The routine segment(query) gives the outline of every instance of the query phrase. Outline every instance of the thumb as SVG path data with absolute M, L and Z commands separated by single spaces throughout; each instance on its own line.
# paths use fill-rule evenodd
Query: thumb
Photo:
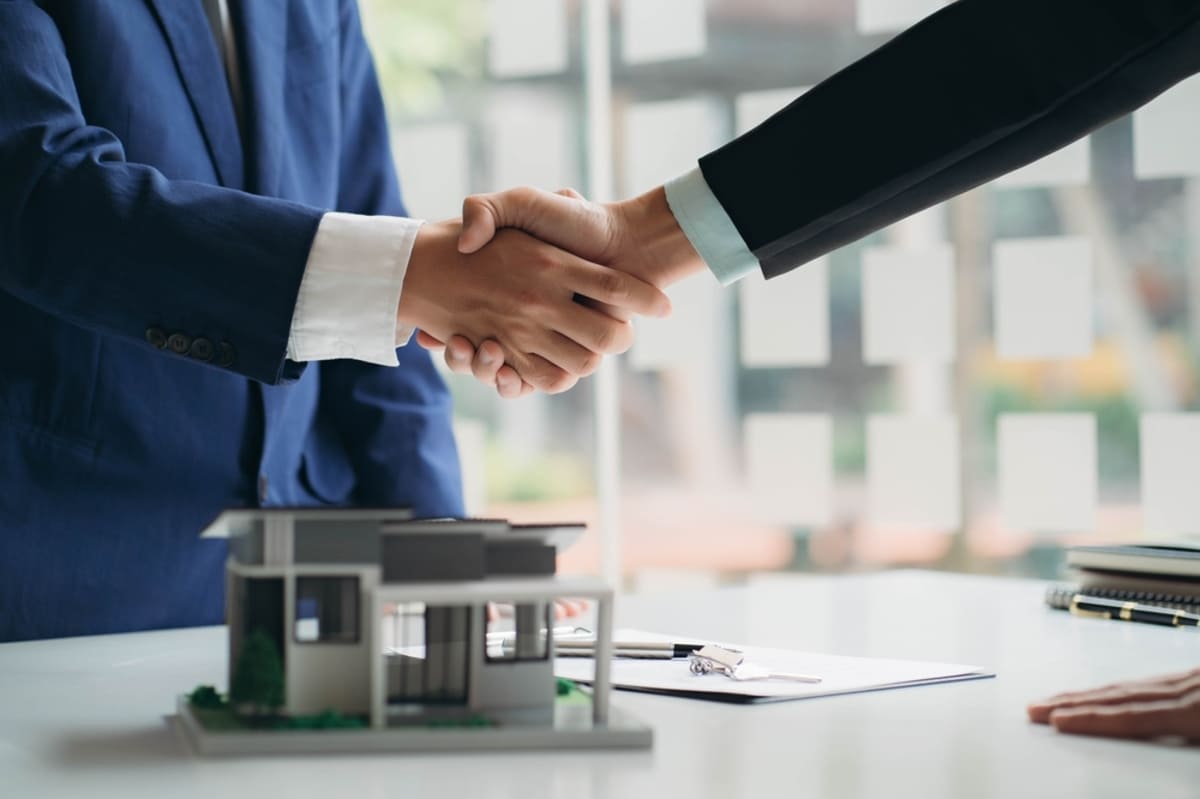
M 609 235 L 607 218 L 572 189 L 564 189 L 554 193 L 526 187 L 494 193 L 468 196 L 463 202 L 463 225 L 458 244 L 459 253 L 467 254 L 477 251 L 490 241 L 498 229 L 508 227 L 520 229 L 556 246 L 573 251 L 585 258 L 594 258 L 603 250 Z
M 472 195 L 464 199 L 462 209 L 462 229 L 459 236 L 458 249 L 460 253 L 469 254 L 478 250 L 490 241 L 498 228 L 505 226 L 501 219 L 501 209 L 496 206 L 494 199 L 503 195 L 504 193 L 492 195 Z
M 445 343 L 422 330 L 418 330 L 416 334 L 416 341 L 418 345 L 427 350 L 437 350 L 446 347 Z

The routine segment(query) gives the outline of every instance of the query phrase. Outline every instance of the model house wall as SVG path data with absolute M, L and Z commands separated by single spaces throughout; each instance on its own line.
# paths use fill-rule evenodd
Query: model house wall
M 554 539 L 564 527 L 513 528 L 496 520 L 409 522 L 381 512 L 297 510 L 242 511 L 223 531 L 230 539 L 228 610 L 231 680 L 246 637 L 258 628 L 277 644 L 284 668 L 286 715 L 311 715 L 330 709 L 346 714 L 378 714 L 373 690 L 385 693 L 382 702 L 433 718 L 480 713 L 494 720 L 543 722 L 552 716 L 555 697 L 552 643 L 545 639 L 554 592 Z M 515 644 L 490 652 L 486 642 L 488 589 L 497 580 L 534 598 L 514 603 Z M 393 642 L 396 651 L 383 652 L 381 608 L 414 608 L 409 640 Z M 425 585 L 456 594 L 457 601 L 422 601 Z M 383 670 L 381 688 L 372 681 L 377 668 Z

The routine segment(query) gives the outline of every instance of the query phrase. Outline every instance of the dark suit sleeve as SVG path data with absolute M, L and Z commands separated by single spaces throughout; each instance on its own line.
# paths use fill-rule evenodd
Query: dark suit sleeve
M 1200 68 L 1200 3 L 1195 0 L 959 0 L 825 81 L 756 128 L 700 160 L 703 176 L 770 278 L 920 210 L 1034 160 L 1135 109 Z
M 0 289 L 43 311 L 77 325 L 109 335 L 144 341 L 148 327 L 182 331 L 232 345 L 233 370 L 256 380 L 275 383 L 284 376 L 287 336 L 302 273 L 321 212 L 317 209 L 193 182 L 169 180 L 150 166 L 127 162 L 121 142 L 108 130 L 86 124 L 61 38 L 53 21 L 33 2 L 0 2 Z
M 389 368 L 345 359 L 321 363 L 321 413 L 327 416 L 337 430 L 356 473 L 355 503 L 368 506 L 409 506 L 420 516 L 459 516 L 463 513 L 459 464 L 451 423 L 451 399 L 427 352 L 413 343 L 398 350 L 399 367 Z M 355 1 L 342 0 L 341 64 L 342 124 L 338 210 L 355 213 L 405 215 L 389 147 L 387 121 L 375 71 L 362 32 Z

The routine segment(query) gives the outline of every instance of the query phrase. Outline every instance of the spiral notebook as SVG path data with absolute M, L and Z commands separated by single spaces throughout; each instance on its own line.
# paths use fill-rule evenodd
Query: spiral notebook
M 1129 601 L 1193 613 L 1200 614 L 1200 596 L 1163 591 L 1145 590 L 1107 586 L 1088 586 L 1059 584 L 1051 586 L 1047 591 L 1045 601 L 1051 608 L 1069 610 L 1073 596 L 1078 594 L 1120 601 Z

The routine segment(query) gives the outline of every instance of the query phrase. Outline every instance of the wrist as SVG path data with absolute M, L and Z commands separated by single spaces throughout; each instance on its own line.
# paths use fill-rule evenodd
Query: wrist
M 682 230 L 668 204 L 664 188 L 659 186 L 641 195 L 614 205 L 614 210 L 623 220 L 622 228 L 630 235 L 632 246 L 644 257 L 646 273 L 641 276 L 659 288 L 665 287 L 704 269 L 705 263 Z
M 440 278 L 444 282 L 447 278 L 445 271 L 453 266 L 446 259 L 457 257 L 457 223 L 451 227 L 449 221 L 422 224 L 414 242 L 397 309 L 396 318 L 398 327 L 428 329 L 438 317 L 439 306 L 435 299 L 438 295 L 434 288 L 439 277 L 435 272 L 442 271 Z

